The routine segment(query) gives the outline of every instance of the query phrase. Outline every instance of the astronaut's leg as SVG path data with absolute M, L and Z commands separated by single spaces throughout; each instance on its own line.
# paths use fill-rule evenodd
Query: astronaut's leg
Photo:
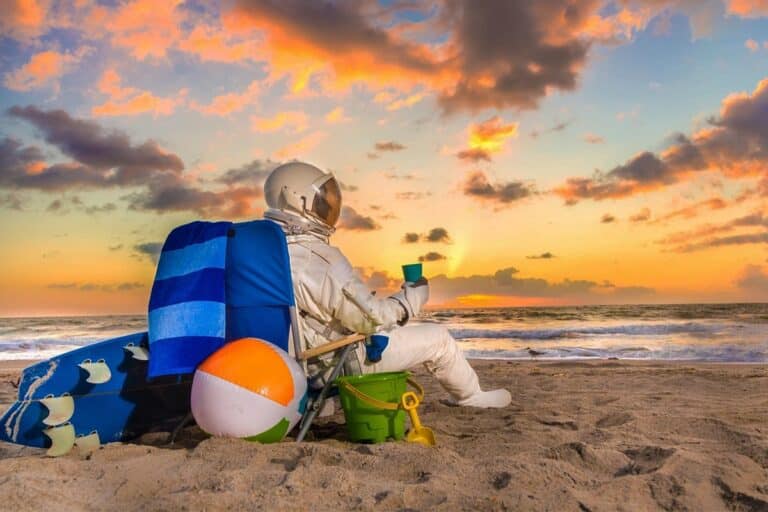
M 503 407 L 509 404 L 511 398 L 509 392 L 503 389 L 485 392 L 481 390 L 477 375 L 464 356 L 455 340 L 444 326 L 433 324 L 425 324 L 397 328 L 387 333 L 389 342 L 378 363 L 364 363 L 362 369 L 365 374 L 393 371 L 403 371 L 423 363 L 452 396 L 458 404 L 480 407 Z

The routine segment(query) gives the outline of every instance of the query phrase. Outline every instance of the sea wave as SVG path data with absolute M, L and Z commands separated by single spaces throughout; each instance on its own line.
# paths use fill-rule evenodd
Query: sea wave
M 577 346 L 567 347 L 536 347 L 535 351 L 528 348 L 507 350 L 501 349 L 492 350 L 474 349 L 464 350 L 468 357 L 478 359 L 530 360 L 535 359 L 609 359 L 632 360 L 652 360 L 718 362 L 760 363 L 768 363 L 768 343 L 760 345 L 724 345 L 710 346 L 668 345 L 662 348 L 629 347 L 586 348 Z
M 543 340 L 592 336 L 620 335 L 631 336 L 660 336 L 672 334 L 689 334 L 701 337 L 714 336 L 726 327 L 719 324 L 711 324 L 687 322 L 685 323 L 636 324 L 602 326 L 598 325 L 554 327 L 535 329 L 510 329 L 504 328 L 496 329 L 460 328 L 449 329 L 453 336 L 458 339 L 480 339 L 484 338 L 501 339 Z

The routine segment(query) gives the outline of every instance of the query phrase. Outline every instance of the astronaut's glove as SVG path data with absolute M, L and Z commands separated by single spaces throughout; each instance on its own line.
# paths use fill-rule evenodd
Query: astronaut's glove
M 414 283 L 407 282 L 403 284 L 400 291 L 389 297 L 389 299 L 398 302 L 402 307 L 404 311 L 404 315 L 397 323 L 402 326 L 406 324 L 410 318 L 417 316 L 420 312 L 424 304 L 428 301 L 429 295 L 429 287 L 427 279 L 423 277 Z

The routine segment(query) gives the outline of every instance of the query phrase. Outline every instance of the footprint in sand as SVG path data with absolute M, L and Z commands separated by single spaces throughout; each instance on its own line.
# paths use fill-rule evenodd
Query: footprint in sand
M 630 463 L 626 466 L 620 469 L 614 476 L 619 477 L 627 475 L 634 475 L 651 473 L 656 471 L 662 467 L 666 461 L 675 451 L 672 447 L 668 449 L 655 446 L 646 446 L 641 448 L 624 450 L 623 453 L 631 459 Z
M 596 422 L 596 426 L 599 428 L 606 428 L 618 426 L 622 425 L 634 419 L 633 415 L 629 413 L 624 412 L 622 413 L 613 413 L 603 417 Z

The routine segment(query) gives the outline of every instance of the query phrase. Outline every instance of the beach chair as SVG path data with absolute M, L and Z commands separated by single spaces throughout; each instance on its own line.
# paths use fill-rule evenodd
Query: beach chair
M 230 234 L 226 266 L 227 326 L 227 341 L 252 336 L 270 342 L 291 354 L 306 370 L 308 361 L 332 353 L 332 365 L 320 389 L 310 391 L 310 399 L 296 438 L 297 443 L 302 441 L 329 394 L 335 380 L 342 372 L 348 357 L 357 344 L 365 340 L 365 335 L 355 334 L 308 350 L 304 345 L 295 304 L 287 244 L 283 230 L 275 223 L 268 220 L 259 220 L 233 225 Z

